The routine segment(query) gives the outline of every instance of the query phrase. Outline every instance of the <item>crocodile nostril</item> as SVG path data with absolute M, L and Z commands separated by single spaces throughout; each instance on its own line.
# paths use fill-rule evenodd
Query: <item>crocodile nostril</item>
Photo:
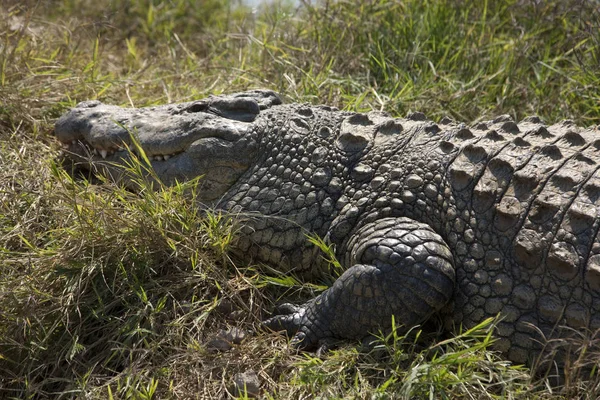
M 76 108 L 93 108 L 98 106 L 102 104 L 100 101 L 96 100 L 90 100 L 88 101 L 84 101 L 77 104 Z
M 207 103 L 203 101 L 199 101 L 192 104 L 188 107 L 187 106 L 186 111 L 189 113 L 194 113 L 207 111 L 208 107 L 208 103 Z

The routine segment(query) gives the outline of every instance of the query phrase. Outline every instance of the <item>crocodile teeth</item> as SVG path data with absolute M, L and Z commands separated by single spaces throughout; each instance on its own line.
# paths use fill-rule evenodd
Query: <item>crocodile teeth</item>
M 164 159 L 165 161 L 169 159 L 171 156 L 169 155 L 164 155 Z
M 103 150 L 99 150 L 101 156 L 104 160 L 106 158 L 108 154 L 107 150 L 101 149 Z
M 73 140 L 71 143 L 72 145 L 76 145 L 77 144 L 77 140 Z
M 95 148 L 93 148 L 93 154 L 97 156 L 98 154 L 98 150 Z

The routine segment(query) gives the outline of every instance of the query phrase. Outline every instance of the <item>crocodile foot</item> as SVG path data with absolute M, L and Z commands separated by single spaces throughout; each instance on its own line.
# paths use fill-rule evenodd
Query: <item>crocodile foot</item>
M 337 341 L 333 336 L 327 319 L 318 315 L 318 310 L 313 306 L 318 297 L 302 305 L 295 305 L 290 303 L 286 303 L 278 306 L 274 312 L 274 316 L 264 321 L 263 325 L 268 328 L 275 331 L 284 331 L 292 337 L 291 344 L 299 349 L 310 350 L 318 348 L 320 352 L 332 346 Z
M 442 239 L 429 227 L 406 218 L 386 218 L 364 226 L 356 234 L 357 240 L 350 240 L 348 261 L 351 266 L 324 292 L 300 306 L 285 304 L 279 307 L 277 315 L 264 322 L 265 326 L 274 330 L 284 330 L 293 337 L 292 341 L 298 348 L 309 349 L 329 344 L 338 339 L 362 339 L 373 333 L 390 328 L 393 315 L 397 323 L 409 328 L 422 322 L 447 303 L 453 292 L 454 272 L 451 253 Z M 364 236 L 371 240 L 360 240 Z

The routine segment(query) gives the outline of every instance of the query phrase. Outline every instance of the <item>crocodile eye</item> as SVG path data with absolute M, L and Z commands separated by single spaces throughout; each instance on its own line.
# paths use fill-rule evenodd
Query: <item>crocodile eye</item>
M 208 103 L 203 101 L 197 101 L 199 102 L 195 102 L 186 108 L 186 112 L 191 113 L 203 112 L 207 111 L 208 107 Z

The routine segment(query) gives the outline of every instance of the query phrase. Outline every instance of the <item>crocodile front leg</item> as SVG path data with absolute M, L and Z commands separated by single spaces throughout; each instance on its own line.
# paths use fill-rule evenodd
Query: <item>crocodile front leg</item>
M 286 305 L 282 308 L 284 315 L 278 315 L 264 322 L 266 326 L 275 330 L 285 330 L 294 336 L 294 342 L 301 348 L 312 348 L 331 339 L 359 339 L 390 327 L 393 314 L 396 322 L 408 328 L 423 322 L 432 314 L 442 308 L 450 299 L 454 290 L 455 276 L 452 254 L 443 239 L 428 226 L 407 218 L 385 218 L 366 225 L 353 234 L 348 242 L 344 264 L 351 266 L 335 282 L 332 287 L 300 306 Z

